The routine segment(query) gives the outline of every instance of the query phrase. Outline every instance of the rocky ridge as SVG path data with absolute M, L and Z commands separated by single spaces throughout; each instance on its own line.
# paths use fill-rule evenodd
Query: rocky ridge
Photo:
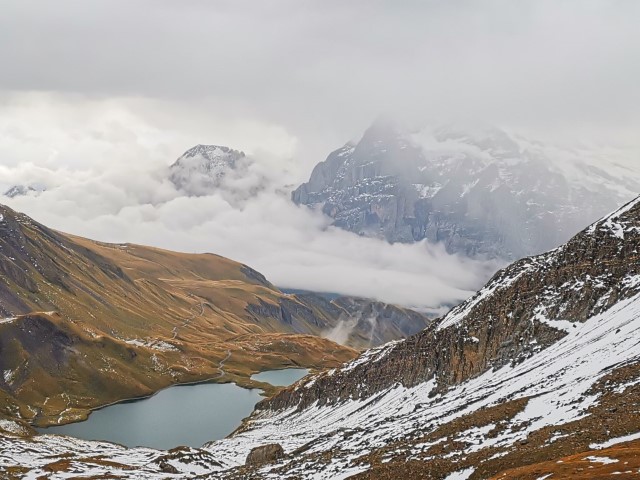
M 356 398 L 368 398 L 395 382 L 409 388 L 434 379 L 437 391 L 442 391 L 492 369 L 497 370 L 505 366 L 519 364 L 560 340 L 570 330 L 640 292 L 640 199 L 636 199 L 577 235 L 566 244 L 548 253 L 523 259 L 500 271 L 475 295 L 421 332 L 403 341 L 395 342 L 367 352 L 352 364 L 336 372 L 317 377 L 305 388 L 290 389 L 263 404 L 263 408 L 304 407 L 315 403 L 324 404 Z

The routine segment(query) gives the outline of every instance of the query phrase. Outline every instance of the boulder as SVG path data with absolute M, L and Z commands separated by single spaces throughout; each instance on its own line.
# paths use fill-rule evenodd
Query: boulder
M 255 465 L 259 465 L 272 462 L 284 457 L 285 453 L 281 445 L 277 444 L 270 444 L 254 448 L 253 448 L 248 455 L 246 461 L 246 466 Z

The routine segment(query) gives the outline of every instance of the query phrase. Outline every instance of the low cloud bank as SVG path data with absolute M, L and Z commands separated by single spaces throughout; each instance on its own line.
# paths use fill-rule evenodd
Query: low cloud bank
M 284 193 L 271 190 L 263 192 L 239 206 L 231 205 L 222 193 L 198 197 L 184 197 L 164 181 L 148 176 L 142 180 L 155 184 L 158 197 L 174 194 L 172 198 L 157 202 L 141 202 L 154 187 L 141 188 L 136 194 L 128 190 L 126 182 L 119 185 L 94 180 L 70 182 L 36 196 L 25 196 L 2 200 L 11 206 L 54 228 L 104 241 L 147 244 L 186 252 L 213 252 L 245 263 L 260 271 L 278 286 L 372 297 L 380 300 L 425 308 L 455 303 L 465 298 L 485 280 L 495 265 L 448 255 L 442 246 L 422 243 L 412 245 L 390 244 L 380 240 L 365 238 L 328 226 L 328 221 L 320 214 L 303 207 L 295 207 Z
M 39 194 L 21 196 L 11 199 L 4 197 L 1 201 L 56 229 L 109 242 L 131 242 L 190 252 L 213 252 L 245 263 L 260 271 L 279 286 L 362 296 L 422 308 L 435 308 L 456 303 L 466 298 L 483 283 L 496 266 L 492 263 L 471 260 L 448 254 L 442 246 L 425 243 L 391 245 L 383 241 L 363 237 L 331 227 L 326 217 L 305 207 L 298 207 L 290 203 L 288 189 L 279 184 L 269 170 L 256 162 L 239 185 L 235 177 L 208 196 L 186 196 L 168 181 L 166 167 L 120 169 L 96 175 L 86 171 L 59 171 L 45 167 L 3 167 L 2 178 L 18 184 L 29 184 L 37 180 L 47 182 L 47 190 Z M 256 196 L 246 198 L 247 185 L 261 184 Z

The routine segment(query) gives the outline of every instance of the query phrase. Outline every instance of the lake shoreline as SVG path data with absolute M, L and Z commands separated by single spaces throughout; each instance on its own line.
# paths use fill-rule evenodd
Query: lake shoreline
M 228 405 L 221 410 L 209 410 L 212 432 L 202 444 L 219 439 L 214 437 L 221 435 L 221 439 L 230 435 L 243 425 L 244 420 L 250 416 L 265 390 L 261 385 L 265 385 L 268 389 L 283 388 L 297 381 L 301 378 L 309 374 L 309 369 L 292 367 L 288 368 L 261 371 L 251 375 L 248 380 L 256 383 L 256 387 L 249 387 L 230 380 L 224 381 L 218 376 L 196 381 L 184 382 L 169 385 L 149 394 L 132 397 L 112 402 L 90 409 L 88 415 L 80 420 L 51 425 L 43 427 L 32 426 L 39 435 L 62 435 L 90 441 L 104 441 L 127 447 L 135 446 L 125 440 L 114 440 L 114 426 L 101 424 L 106 419 L 103 414 L 97 420 L 94 414 L 105 410 L 111 407 L 139 404 L 150 400 L 177 387 L 194 387 L 206 385 L 217 386 L 233 385 L 238 391 L 257 392 L 247 405 L 247 398 L 243 396 L 237 408 L 241 409 L 236 423 L 233 419 L 234 408 L 233 404 Z M 152 421 L 153 415 L 161 414 L 162 410 L 156 401 L 155 410 L 148 414 L 143 413 L 138 409 L 136 418 L 130 418 L 128 422 L 122 423 L 122 429 L 115 432 L 115 437 L 119 438 L 123 435 L 127 436 L 127 423 L 137 424 L 135 432 L 131 434 L 133 438 L 140 438 L 140 433 L 167 424 L 167 422 L 157 419 Z M 134 440 L 140 442 L 140 446 L 161 450 L 181 445 L 194 446 L 193 440 L 181 441 L 171 447 L 161 447 L 145 444 L 154 442 L 156 440 L 143 440 Z M 116 416 L 110 421 L 119 424 L 122 416 L 126 417 L 133 412 L 129 409 L 129 411 L 117 410 L 106 415 Z M 236 393 L 227 392 L 212 393 L 215 395 L 224 395 L 217 400 L 223 405 L 231 399 Z M 195 402 L 202 401 L 203 397 L 189 397 L 190 393 L 182 396 L 184 402 Z M 253 377 L 265 374 L 277 375 L 271 382 Z M 278 375 L 288 371 L 296 371 L 296 374 L 285 376 L 286 384 L 282 384 L 282 379 L 278 380 Z M 179 389 L 176 388 L 170 396 L 161 400 L 159 405 L 167 402 L 167 398 L 175 398 Z M 152 422 L 150 429 L 138 425 L 138 419 L 142 425 L 146 422 Z M 179 429 L 174 430 L 178 436 L 184 435 L 186 430 Z M 77 434 L 74 430 L 74 426 L 85 425 L 85 429 L 80 428 Z M 214 433 L 217 428 L 228 433 Z M 227 412 L 227 417 L 220 416 L 220 412 Z M 70 428 L 70 432 L 65 431 L 65 427 Z M 171 411 L 167 410 L 167 415 L 171 415 Z M 193 432 L 197 439 L 198 432 Z M 228 427 L 229 422 L 234 425 Z M 209 391 L 206 395 L 212 395 Z M 240 407 L 244 401 L 244 407 Z M 191 414 L 195 413 L 187 409 Z M 104 438 L 98 438 L 104 434 Z M 196 405 L 195 410 L 200 407 Z M 92 424 L 87 423 L 93 420 Z M 102 432 L 97 434 L 92 432 Z M 223 427 L 224 422 L 227 426 Z

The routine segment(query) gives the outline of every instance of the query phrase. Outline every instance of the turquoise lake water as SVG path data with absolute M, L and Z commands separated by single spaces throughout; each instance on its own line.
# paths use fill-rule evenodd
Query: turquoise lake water
M 209 441 L 224 438 L 239 426 L 242 420 L 252 412 L 255 404 L 263 398 L 257 389 L 250 390 L 239 387 L 234 384 L 214 384 L 210 383 L 170 387 L 149 398 L 115 404 L 92 412 L 86 421 L 60 426 L 38 429 L 40 433 L 67 435 L 88 440 L 102 440 L 121 444 L 129 447 L 143 446 L 161 449 L 169 449 L 181 445 L 199 447 Z M 277 386 L 287 386 L 307 374 L 306 369 L 289 369 L 263 372 L 251 377 Z

